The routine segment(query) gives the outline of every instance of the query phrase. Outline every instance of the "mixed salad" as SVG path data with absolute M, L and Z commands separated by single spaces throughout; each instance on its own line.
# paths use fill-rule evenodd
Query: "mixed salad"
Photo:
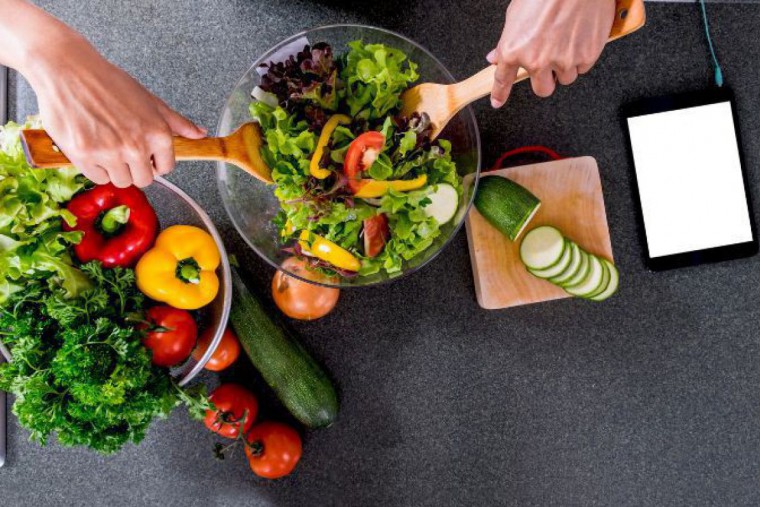
M 400 272 L 404 263 L 429 248 L 441 232 L 441 227 L 455 217 L 462 192 L 462 182 L 452 158 L 450 142 L 441 139 L 431 140 L 430 121 L 426 114 L 400 117 L 401 94 L 418 79 L 417 67 L 402 51 L 384 45 L 350 42 L 346 52 L 336 56 L 328 43 L 309 45 L 285 61 L 263 64 L 261 84 L 253 90 L 250 113 L 261 126 L 266 142 L 261 154 L 271 168 L 281 209 L 277 222 L 284 247 L 326 274 L 348 277 Z

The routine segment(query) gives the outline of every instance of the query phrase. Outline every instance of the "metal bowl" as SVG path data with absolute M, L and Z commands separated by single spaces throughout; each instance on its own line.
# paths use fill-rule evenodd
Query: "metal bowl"
M 387 30 L 363 25 L 333 25 L 309 30 L 295 35 L 281 42 L 258 58 L 240 80 L 232 91 L 221 113 L 217 131 L 218 136 L 227 135 L 244 123 L 251 121 L 249 110 L 252 89 L 260 83 L 259 65 L 273 61 L 281 61 L 303 48 L 306 43 L 328 42 L 336 53 L 344 52 L 348 42 L 359 39 L 369 43 L 382 43 L 402 50 L 419 66 L 420 82 L 451 83 L 455 81 L 450 72 L 429 51 L 407 38 Z M 281 207 L 273 194 L 273 189 L 231 165 L 219 163 L 217 167 L 218 186 L 224 206 L 238 232 L 253 250 L 275 268 L 282 269 L 281 264 L 288 255 L 283 252 L 273 220 Z M 338 287 L 369 286 L 400 278 L 416 271 L 436 257 L 458 232 L 471 205 L 478 184 L 481 159 L 480 139 L 474 114 L 470 108 L 464 108 L 448 125 L 440 137 L 452 141 L 452 154 L 461 175 L 475 174 L 467 179 L 457 215 L 452 221 L 441 228 L 442 233 L 428 249 L 404 264 L 400 272 L 389 275 L 385 273 L 340 280 L 333 285 Z
M 207 323 L 214 331 L 213 339 L 207 351 L 199 361 L 190 358 L 184 363 L 171 370 L 172 376 L 177 379 L 180 386 L 187 384 L 203 369 L 220 342 L 228 321 L 232 299 L 231 272 L 229 261 L 221 238 L 211 219 L 199 205 L 182 190 L 165 179 L 157 177 L 154 183 L 145 189 L 146 194 L 157 213 L 161 229 L 177 224 L 192 225 L 203 229 L 212 236 L 221 255 L 221 262 L 217 272 L 220 279 L 220 290 L 215 299 L 204 310 Z

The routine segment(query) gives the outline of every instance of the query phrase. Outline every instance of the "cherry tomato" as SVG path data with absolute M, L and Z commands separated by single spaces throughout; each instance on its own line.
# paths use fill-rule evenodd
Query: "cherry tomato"
M 369 131 L 360 135 L 352 141 L 348 148 L 344 161 L 344 173 L 348 179 L 348 185 L 352 192 L 355 193 L 362 187 L 361 178 L 361 173 L 370 167 L 377 157 L 385 144 L 385 137 L 381 132 L 373 131 Z
M 205 420 L 205 425 L 209 430 L 227 438 L 237 438 L 241 433 L 241 423 L 243 434 L 246 434 L 253 424 L 258 412 L 258 401 L 252 393 L 240 385 L 232 383 L 228 383 L 220 386 L 209 396 L 209 400 L 214 404 L 216 410 L 207 410 Z
M 364 251 L 365 255 L 370 258 L 375 257 L 381 253 L 390 235 L 390 231 L 386 214 L 378 214 L 363 221 Z
M 272 281 L 272 293 L 275 303 L 281 311 L 291 318 L 302 320 L 312 320 L 320 318 L 331 312 L 336 305 L 340 294 L 340 289 L 320 286 L 297 279 L 278 269 Z M 312 281 L 324 283 L 335 281 L 318 272 L 308 269 L 306 261 L 295 257 L 290 257 L 283 262 L 282 267 L 292 273 Z
M 228 327 L 224 332 L 220 341 L 216 349 L 206 364 L 204 368 L 210 371 L 220 372 L 224 370 L 233 364 L 239 358 L 241 347 L 238 339 Z M 196 347 L 193 351 L 192 356 L 196 361 L 200 360 L 207 350 L 213 338 L 215 329 L 209 328 L 201 334 Z
M 292 472 L 302 455 L 302 443 L 299 435 L 292 427 L 276 422 L 262 422 L 252 428 L 247 437 L 248 444 L 245 449 L 251 469 L 258 476 L 270 479 L 276 479 L 287 475 Z
M 187 311 L 164 305 L 151 307 L 146 313 L 146 319 L 148 323 L 146 336 L 143 340 L 143 344 L 153 352 L 152 363 L 163 367 L 172 367 L 185 361 L 190 355 L 196 343 L 197 337 L 197 325 L 192 315 Z

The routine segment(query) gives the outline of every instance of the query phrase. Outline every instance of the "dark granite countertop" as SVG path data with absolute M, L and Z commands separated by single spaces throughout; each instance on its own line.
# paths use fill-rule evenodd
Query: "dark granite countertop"
M 600 166 L 615 257 L 624 276 L 621 293 L 603 305 L 567 300 L 500 311 L 483 311 L 477 306 L 464 232 L 434 263 L 414 275 L 378 289 L 345 291 L 337 312 L 318 322 L 295 324 L 305 344 L 336 378 L 342 401 L 340 421 L 331 429 L 304 433 L 305 453 L 295 475 L 272 483 L 254 478 L 241 454 L 218 464 L 210 453 L 214 437 L 180 411 L 153 425 L 145 442 L 110 458 L 84 451 L 33 445 L 11 416 L 8 463 L 0 471 L 1 506 L 90 505 L 659 505 L 760 504 L 760 257 L 654 275 L 644 267 L 618 110 L 622 104 L 639 97 L 708 87 L 712 71 L 695 4 L 649 4 L 646 30 L 610 45 L 594 72 L 545 101 L 532 96 L 527 85 L 519 86 L 506 110 L 494 112 L 484 100 L 474 108 L 482 131 L 485 163 L 490 164 L 501 151 L 526 144 L 546 144 L 566 155 L 594 155 Z M 128 1 L 38 0 L 42 5 L 83 32 L 103 53 L 179 110 L 212 129 L 227 93 L 257 55 L 289 35 L 312 26 L 344 22 L 372 24 L 395 30 L 424 44 L 460 78 L 479 70 L 502 28 L 503 0 L 343 2 L 339 0 L 132 0 Z M 714 34 L 728 83 L 736 93 L 753 194 L 760 197 L 760 95 L 758 84 L 760 4 L 710 4 Z M 221 230 L 229 250 L 241 257 L 259 284 L 268 284 L 273 271 L 246 248 L 222 210 L 211 164 L 183 164 L 170 177 L 203 205 Z M 248 363 L 224 375 L 244 382 L 260 393 L 267 417 L 285 417 Z M 11 100 L 11 117 L 20 117 L 37 109 L 29 87 L 15 78 Z

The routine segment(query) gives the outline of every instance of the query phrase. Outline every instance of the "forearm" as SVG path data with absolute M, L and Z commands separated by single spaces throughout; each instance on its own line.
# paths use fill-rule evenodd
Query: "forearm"
M 45 66 L 53 59 L 58 58 L 65 53 L 66 49 L 76 45 L 89 45 L 78 33 L 53 16 L 25 0 L 0 0 L 0 64 L 13 68 L 25 76 L 28 80 L 33 81 L 41 68 Z

